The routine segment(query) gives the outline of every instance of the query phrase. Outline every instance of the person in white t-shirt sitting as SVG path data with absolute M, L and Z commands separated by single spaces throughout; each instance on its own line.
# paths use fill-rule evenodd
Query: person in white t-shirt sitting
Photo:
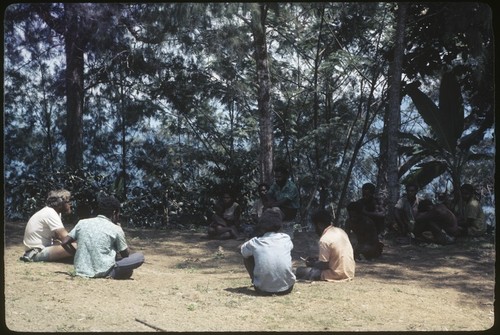
M 57 261 L 63 261 L 71 259 L 74 256 L 63 248 L 60 243 L 68 234 L 68 233 L 62 222 L 61 217 L 62 213 L 67 214 L 71 214 L 71 193 L 63 188 L 59 190 L 54 190 L 49 192 L 46 202 L 46 206 L 34 214 L 29 220 L 26 226 L 23 241 L 25 248 L 25 253 L 20 259 L 27 262 L 38 261 L 52 262 Z

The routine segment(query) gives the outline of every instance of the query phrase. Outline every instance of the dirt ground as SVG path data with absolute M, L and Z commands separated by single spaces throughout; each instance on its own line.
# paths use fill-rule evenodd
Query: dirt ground
M 384 255 L 376 261 L 361 261 L 356 263 L 356 276 L 353 281 L 339 283 L 317 282 L 297 282 L 291 295 L 263 297 L 255 295 L 238 250 L 241 241 L 216 241 L 206 239 L 203 232 L 194 231 L 124 229 L 131 249 L 145 253 L 146 262 L 135 271 L 132 279 L 121 281 L 106 279 L 87 279 L 73 276 L 73 264 L 55 263 L 24 263 L 18 259 L 23 252 L 22 239 L 25 223 L 4 223 L 4 266 L 5 326 L 7 330 L 21 332 L 113 332 L 117 331 L 138 332 L 196 332 L 277 331 L 281 332 L 340 331 L 469 331 L 490 329 L 494 324 L 495 249 L 493 237 L 463 240 L 449 246 L 402 246 L 385 239 Z M 317 237 L 312 233 L 295 233 L 293 254 L 294 266 L 302 265 L 300 258 L 316 253 Z

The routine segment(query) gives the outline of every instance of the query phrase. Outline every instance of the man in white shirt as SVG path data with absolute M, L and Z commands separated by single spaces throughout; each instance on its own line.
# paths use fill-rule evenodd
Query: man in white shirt
M 262 237 L 255 237 L 244 243 L 241 247 L 241 253 L 244 258 L 244 264 L 251 278 L 255 289 L 258 293 L 266 295 L 279 294 L 287 294 L 292 291 L 295 280 L 295 275 L 292 268 L 291 250 L 293 249 L 293 244 L 288 234 L 277 232 L 281 229 L 282 221 L 280 212 L 270 209 L 266 209 L 262 214 L 259 223 L 259 225 L 264 233 Z
M 59 244 L 68 234 L 62 222 L 61 217 L 62 213 L 67 214 L 71 214 L 71 193 L 66 190 L 62 189 L 49 192 L 46 202 L 46 207 L 38 211 L 31 217 L 26 226 L 23 241 L 25 248 L 25 253 L 20 259 L 27 262 L 36 261 L 59 261 L 72 258 L 72 255 Z

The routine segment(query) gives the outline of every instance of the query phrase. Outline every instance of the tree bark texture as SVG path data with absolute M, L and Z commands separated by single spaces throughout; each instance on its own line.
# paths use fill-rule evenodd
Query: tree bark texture
M 401 83 L 402 69 L 404 50 L 404 41 L 408 3 L 398 3 L 397 18 L 395 35 L 394 56 L 389 68 L 389 102 L 387 118 L 387 166 L 388 200 L 388 209 L 387 224 L 391 226 L 394 221 L 394 208 L 399 196 L 398 154 L 398 134 L 400 127 Z
M 257 93 L 260 133 L 259 131 L 260 150 L 261 181 L 271 183 L 272 179 L 273 153 L 273 129 L 272 114 L 270 100 L 270 80 L 268 58 L 267 49 L 266 30 L 267 4 L 259 4 L 257 9 L 252 14 L 252 30 L 254 41 L 255 58 L 257 73 Z

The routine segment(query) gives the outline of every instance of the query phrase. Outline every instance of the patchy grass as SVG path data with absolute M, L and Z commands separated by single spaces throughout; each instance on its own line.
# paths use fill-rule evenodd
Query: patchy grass
M 25 263 L 18 260 L 22 252 L 22 224 L 5 223 L 6 241 L 4 250 L 5 282 L 5 319 L 8 329 L 21 332 L 119 332 L 179 331 L 186 332 L 243 331 L 446 331 L 485 330 L 493 325 L 495 247 L 488 238 L 459 241 L 456 245 L 435 247 L 401 246 L 385 240 L 384 256 L 375 262 L 357 262 L 354 281 L 339 283 L 298 281 L 291 294 L 283 296 L 258 296 L 253 289 L 239 253 L 240 240 L 216 241 L 204 239 L 204 233 L 188 231 L 125 229 L 131 250 L 145 253 L 146 262 L 135 271 L 132 280 L 88 279 L 77 277 L 71 264 L 55 263 Z M 299 259 L 316 253 L 316 236 L 306 233 L 297 233 L 294 242 L 293 261 L 295 266 L 303 264 Z

